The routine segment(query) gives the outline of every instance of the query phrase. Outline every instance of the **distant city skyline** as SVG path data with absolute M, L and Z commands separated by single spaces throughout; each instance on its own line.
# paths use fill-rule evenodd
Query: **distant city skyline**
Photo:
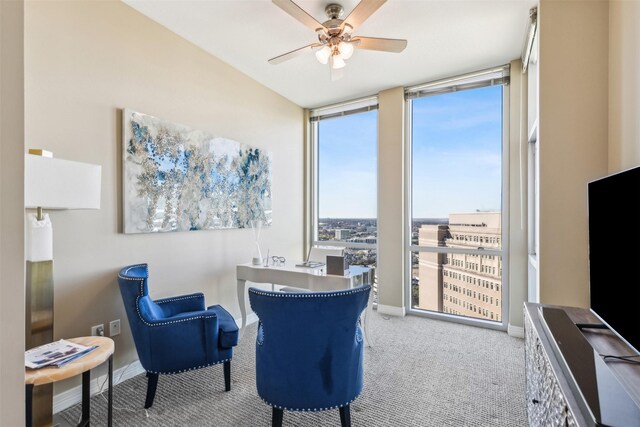
M 501 210 L 502 134 L 502 86 L 490 86 L 484 88 L 416 99 L 413 103 L 413 177 L 412 211 L 414 219 L 447 218 L 450 213 Z M 377 218 L 377 110 L 323 121 L 319 125 L 319 218 Z

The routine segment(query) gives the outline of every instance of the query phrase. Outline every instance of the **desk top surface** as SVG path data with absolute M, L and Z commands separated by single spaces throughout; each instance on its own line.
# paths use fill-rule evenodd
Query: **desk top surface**
M 114 342 L 111 338 L 98 336 L 87 336 L 68 339 L 69 341 L 86 346 L 98 346 L 97 348 L 85 355 L 61 367 L 45 367 L 37 369 L 25 369 L 25 384 L 41 385 L 51 383 L 69 378 L 75 376 L 91 369 L 105 362 L 114 352 Z
M 359 266 L 349 266 L 348 275 L 342 276 L 326 275 L 326 266 L 316 267 L 300 267 L 296 266 L 303 263 L 303 261 L 286 261 L 284 264 L 264 266 L 260 265 L 253 265 L 251 262 L 237 265 L 237 271 L 249 269 L 265 273 L 272 272 L 288 272 L 301 273 L 316 276 L 343 277 L 347 278 L 366 273 L 371 269 L 369 267 Z

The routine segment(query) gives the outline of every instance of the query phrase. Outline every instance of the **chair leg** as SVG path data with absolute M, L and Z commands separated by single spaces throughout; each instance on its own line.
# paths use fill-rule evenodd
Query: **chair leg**
M 153 404 L 156 392 L 158 382 L 159 374 L 147 372 L 148 382 L 147 392 L 145 404 L 145 409 L 150 408 Z
M 231 387 L 231 364 L 230 366 L 231 360 L 224 362 L 223 366 L 224 370 L 225 391 L 230 391 Z
M 272 416 L 272 427 L 282 427 L 283 417 L 283 409 L 278 409 L 280 408 L 273 407 Z
M 341 427 L 351 427 L 350 408 L 351 407 L 348 405 L 339 408 L 341 424 Z

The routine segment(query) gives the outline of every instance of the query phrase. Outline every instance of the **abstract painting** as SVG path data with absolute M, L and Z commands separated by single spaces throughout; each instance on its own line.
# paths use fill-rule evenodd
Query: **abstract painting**
M 249 228 L 251 220 L 261 220 L 264 225 L 271 225 L 271 158 L 267 151 L 224 138 L 216 137 L 205 131 L 193 129 L 148 115 L 125 109 L 123 115 L 123 219 L 124 233 L 142 233 L 242 228 Z

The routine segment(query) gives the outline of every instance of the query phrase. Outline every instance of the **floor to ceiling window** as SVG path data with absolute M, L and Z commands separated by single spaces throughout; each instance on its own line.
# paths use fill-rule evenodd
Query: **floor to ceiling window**
M 409 311 L 418 314 L 445 316 L 465 322 L 483 322 L 489 327 L 504 328 L 508 287 L 506 271 L 506 223 L 505 177 L 507 172 L 506 135 L 508 88 L 508 67 L 501 67 L 443 81 L 408 88 L 406 92 L 409 137 L 408 164 L 408 212 L 410 236 L 407 252 L 409 279 L 407 294 Z
M 311 110 L 310 115 L 312 142 L 312 178 L 313 246 L 337 246 L 345 248 L 346 261 L 351 265 L 376 266 L 377 224 L 377 97 L 371 97 L 328 107 Z

